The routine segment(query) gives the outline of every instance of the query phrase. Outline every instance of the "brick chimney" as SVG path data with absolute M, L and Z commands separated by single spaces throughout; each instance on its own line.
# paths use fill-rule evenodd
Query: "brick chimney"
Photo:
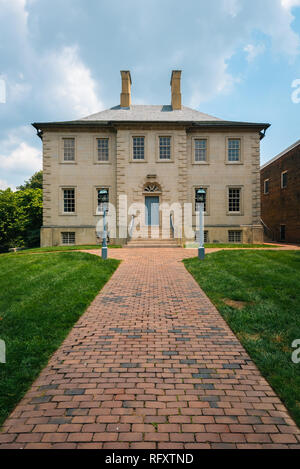
M 173 110 L 181 110 L 182 106 L 181 101 L 181 70 L 174 70 L 172 71 L 171 82 L 171 92 L 172 100 L 171 104 Z
M 131 103 L 131 84 L 132 84 L 130 71 L 121 71 L 122 83 L 122 91 L 121 95 L 120 104 L 121 108 L 126 108 L 130 107 Z

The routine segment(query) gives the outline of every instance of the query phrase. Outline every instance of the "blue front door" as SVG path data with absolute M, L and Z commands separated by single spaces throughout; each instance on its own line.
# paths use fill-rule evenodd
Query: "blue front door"
M 159 226 L 159 197 L 155 196 L 148 196 L 150 197 L 145 197 L 145 222 L 147 226 Z

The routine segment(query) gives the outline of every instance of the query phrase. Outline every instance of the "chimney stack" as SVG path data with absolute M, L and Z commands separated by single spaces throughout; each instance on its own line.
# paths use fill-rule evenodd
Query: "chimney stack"
M 172 109 L 175 110 L 181 110 L 182 106 L 181 101 L 181 70 L 174 70 L 172 71 L 171 82 L 171 87 L 172 105 Z
M 121 108 L 126 108 L 130 107 L 131 103 L 131 84 L 132 84 L 130 71 L 121 71 L 122 83 L 122 91 L 121 95 L 120 104 Z

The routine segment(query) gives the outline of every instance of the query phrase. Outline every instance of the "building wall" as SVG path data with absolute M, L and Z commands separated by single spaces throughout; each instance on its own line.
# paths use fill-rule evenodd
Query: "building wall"
M 300 145 L 299 145 L 261 170 L 261 189 L 262 211 L 262 218 L 264 222 L 273 233 L 275 240 L 280 241 L 280 225 L 286 225 L 286 242 L 293 243 L 300 243 Z M 288 170 L 288 182 L 286 188 L 281 188 L 281 173 Z M 264 194 L 264 180 L 269 180 L 269 194 Z
M 43 246 L 56 245 L 61 244 L 61 231 L 71 231 L 76 233 L 76 244 L 93 244 L 97 243 L 96 224 L 102 221 L 102 216 L 96 216 L 96 187 L 108 187 L 110 192 L 110 202 L 116 206 L 118 223 L 120 228 L 130 222 L 130 214 L 125 221 L 120 218 L 119 195 L 127 195 L 127 204 L 138 203 L 144 204 L 145 197 L 144 186 L 150 182 L 155 182 L 161 186 L 160 203 L 175 204 L 193 203 L 193 226 L 196 227 L 196 218 L 194 210 L 194 192 L 196 187 L 203 186 L 208 189 L 208 211 L 205 217 L 205 222 L 210 242 L 228 242 L 228 230 L 241 230 L 243 234 L 242 242 L 257 243 L 262 241 L 262 229 L 260 223 L 260 141 L 258 132 L 233 132 L 208 131 L 204 133 L 196 131 L 186 131 L 185 126 L 165 124 L 129 126 L 123 123 L 117 130 L 95 130 L 87 131 L 82 129 L 62 131 L 58 129 L 44 132 L 43 139 L 44 167 L 44 225 L 41 236 Z M 242 188 L 242 212 L 238 215 L 227 215 L 227 194 L 228 186 L 237 186 Z M 193 141 L 195 137 L 208 137 L 209 159 L 208 164 L 193 164 Z M 226 160 L 227 139 L 231 137 L 239 137 L 242 141 L 242 164 L 228 164 Z M 110 137 L 110 163 L 96 163 L 95 138 L 106 135 Z M 68 215 L 62 213 L 62 187 L 76 187 L 76 214 Z M 146 162 L 132 161 L 131 137 L 141 135 L 146 136 Z M 76 136 L 76 163 L 62 163 L 62 137 Z M 172 161 L 158 161 L 158 136 L 172 135 Z M 112 242 L 124 242 L 122 234 L 118 232 L 112 237 Z

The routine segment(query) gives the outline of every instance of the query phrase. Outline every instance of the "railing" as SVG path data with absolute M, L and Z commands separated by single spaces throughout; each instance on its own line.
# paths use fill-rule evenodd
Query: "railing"
M 260 219 L 261 222 L 263 226 L 264 230 L 264 234 L 273 241 L 275 240 L 275 234 L 273 230 L 266 225 L 262 219 Z
M 132 238 L 134 226 L 135 218 L 133 214 L 131 220 L 129 227 L 129 235 L 130 239 Z
M 171 213 L 170 215 L 170 224 L 172 235 L 172 236 L 174 239 L 175 231 L 173 220 L 173 217 Z

